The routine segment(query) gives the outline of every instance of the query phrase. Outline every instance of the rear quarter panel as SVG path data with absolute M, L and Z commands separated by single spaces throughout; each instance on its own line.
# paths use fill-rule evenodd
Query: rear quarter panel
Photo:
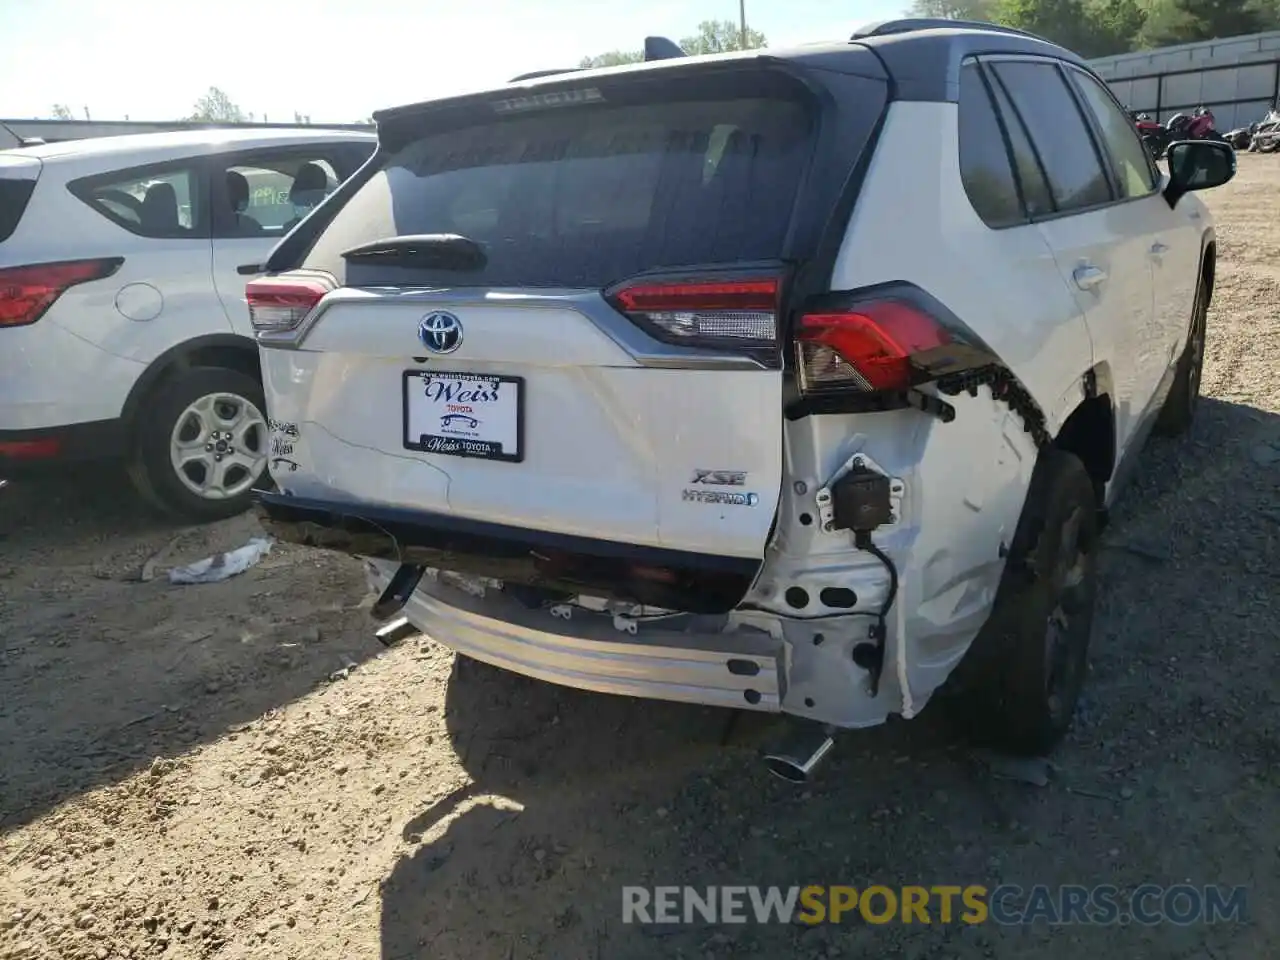
M 1092 365 L 1092 347 L 1087 327 L 1047 245 L 1034 225 L 991 231 L 974 212 L 960 179 L 956 104 L 909 102 L 892 105 L 832 274 L 832 290 L 849 290 L 891 281 L 909 281 L 940 300 L 990 346 L 1036 400 L 1053 435 L 1082 397 L 1081 376 Z M 911 716 L 948 674 L 984 621 L 1003 572 L 1004 549 L 1012 540 L 1038 450 L 1020 417 L 983 387 L 976 396 L 947 397 L 958 412 L 952 423 L 909 412 L 916 427 L 908 439 L 901 423 L 877 413 L 848 419 L 814 418 L 788 426 L 788 452 L 799 475 L 826 475 L 859 448 L 907 484 L 900 524 L 883 531 L 884 545 L 903 563 L 889 661 L 896 664 L 904 714 Z
M 146 364 L 172 346 L 203 334 L 229 331 L 230 326 L 214 292 L 212 280 L 212 250 L 210 238 L 156 239 L 138 236 L 101 215 L 67 189 L 68 175 L 79 175 L 73 164 L 47 162 L 23 221 L 4 249 L 5 262 L 35 263 L 99 257 L 123 257 L 125 262 L 116 274 L 103 280 L 70 288 L 38 323 L 55 325 L 117 357 Z

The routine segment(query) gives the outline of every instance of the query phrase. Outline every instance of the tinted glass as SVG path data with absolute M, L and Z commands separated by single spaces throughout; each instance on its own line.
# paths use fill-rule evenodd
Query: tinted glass
M 987 226 L 994 228 L 1004 227 L 1025 221 L 1003 136 L 984 83 L 976 65 L 967 65 L 961 71 L 959 102 L 959 157 L 961 178 L 972 205 Z
M 1055 211 L 1054 201 L 1043 169 L 1030 140 L 1026 130 L 1000 84 L 996 82 L 992 86 L 998 113 L 1003 120 L 1013 154 L 1015 171 L 1027 212 L 1033 217 L 1049 215 Z
M 1133 122 L 1106 88 L 1094 78 L 1080 71 L 1072 70 L 1071 75 L 1086 105 L 1096 119 L 1111 164 L 1124 197 L 1142 196 L 1152 192 L 1157 184 L 1157 178 L 1148 154 L 1139 137 Z
M 34 189 L 36 181 L 25 179 L 0 179 L 0 243 L 9 238 L 16 229 Z
M 1068 211 L 1107 202 L 1112 199 L 1109 183 L 1085 122 L 1059 70 L 1053 64 L 1018 61 L 997 63 L 994 68 L 1034 142 L 1049 179 L 1050 188 L 1059 211 Z
M 373 274 L 392 282 L 396 268 L 366 264 L 343 266 L 341 252 L 361 243 L 401 235 L 455 233 L 477 241 L 489 257 L 484 269 L 462 273 L 413 269 L 415 282 L 439 273 L 450 282 L 474 285 L 598 287 L 653 267 L 774 259 L 781 255 L 809 146 L 810 119 L 805 106 L 789 100 L 760 98 L 669 102 L 593 108 L 587 117 L 578 111 L 548 110 L 425 134 L 388 156 L 382 168 L 347 201 L 305 259 L 307 264 L 359 284 Z
M 169 168 L 153 168 L 144 173 L 124 173 L 112 178 L 78 182 L 70 186 L 73 192 L 102 215 L 134 233 L 147 237 L 170 238 L 198 237 L 202 232 L 196 228 L 203 222 L 204 213 L 197 187 L 198 177 L 191 166 L 177 166 Z

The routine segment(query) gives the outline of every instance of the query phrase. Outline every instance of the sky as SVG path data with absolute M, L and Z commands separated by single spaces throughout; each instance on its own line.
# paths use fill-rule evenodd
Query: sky
M 0 119 L 51 117 L 53 104 L 67 104 L 78 118 L 88 109 L 92 119 L 168 120 L 190 115 L 199 96 L 215 85 L 257 120 L 292 122 L 295 110 L 317 122 L 358 122 L 379 108 L 482 88 L 532 70 L 576 65 L 582 57 L 617 49 L 639 49 L 646 35 L 686 37 L 705 19 L 738 19 L 738 0 L 620 2 L 615 0 L 297 0 L 291 3 L 249 0 L 0 0 Z M 764 33 L 771 47 L 845 37 L 862 23 L 899 16 L 911 0 L 745 0 L 748 25 Z

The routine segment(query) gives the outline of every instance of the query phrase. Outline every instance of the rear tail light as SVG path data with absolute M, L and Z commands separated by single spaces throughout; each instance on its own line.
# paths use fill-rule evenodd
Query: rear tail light
M 37 322 L 63 293 L 72 286 L 108 277 L 118 271 L 124 259 L 117 257 L 48 263 L 6 268 L 0 268 L 0 328 L 24 326 Z
M 62 445 L 60 439 L 56 437 L 48 437 L 30 440 L 4 441 L 0 442 L 0 455 L 19 461 L 31 461 L 51 458 L 56 456 L 60 453 Z
M 838 311 L 806 313 L 799 318 L 794 335 L 799 386 L 805 394 L 854 391 L 861 392 L 903 391 L 929 379 L 925 362 L 933 351 L 949 347 L 953 342 L 952 334 L 938 320 L 916 305 L 898 300 L 879 300 L 860 303 Z
M 255 331 L 263 333 L 294 331 L 314 309 L 323 297 L 334 288 L 331 284 L 314 277 L 295 277 L 285 276 L 260 278 L 249 282 L 246 287 L 246 296 L 252 325 Z
M 607 291 L 605 296 L 614 307 L 662 342 L 691 347 L 777 351 L 780 282 L 778 277 L 744 278 L 660 280 L 640 279 L 626 282 Z

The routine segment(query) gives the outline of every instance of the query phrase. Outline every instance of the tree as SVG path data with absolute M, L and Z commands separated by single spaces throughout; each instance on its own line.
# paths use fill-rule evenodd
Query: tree
M 729 20 L 708 20 L 698 24 L 696 34 L 682 39 L 679 44 L 686 53 L 691 55 L 710 54 L 762 48 L 768 45 L 764 33 L 747 28 L 744 44 L 740 26 Z
M 920 17 L 980 21 L 991 22 L 995 14 L 996 0 L 915 0 L 910 11 L 913 16 Z
M 233 102 L 225 92 L 217 87 L 211 86 L 206 94 L 202 96 L 196 101 L 192 115 L 188 119 L 195 121 L 235 123 L 245 122 L 246 116 L 239 106 Z
M 58 103 L 53 105 L 52 110 L 53 118 L 57 120 L 73 120 L 73 115 L 71 109 L 65 104 Z
M 592 57 L 585 57 L 580 61 L 579 66 L 585 68 L 606 67 L 632 63 L 642 62 L 644 58 L 643 51 L 612 51 L 604 54 Z
M 729 20 L 712 20 L 699 23 L 696 34 L 682 39 L 678 44 L 688 55 L 709 54 L 767 47 L 767 39 L 763 33 L 748 28 L 746 37 L 747 43 L 743 45 L 740 26 Z M 583 58 L 578 65 L 583 68 L 605 67 L 642 62 L 644 58 L 643 51 L 628 51 L 616 50 L 601 55 Z
M 1087 57 L 1098 57 L 1140 49 L 1239 35 L 1280 27 L 1280 0 L 1103 0 L 995 0 L 992 20 L 1033 32 L 1070 48 Z M 963 6 L 963 0 L 918 0 L 917 7 L 944 9 Z

